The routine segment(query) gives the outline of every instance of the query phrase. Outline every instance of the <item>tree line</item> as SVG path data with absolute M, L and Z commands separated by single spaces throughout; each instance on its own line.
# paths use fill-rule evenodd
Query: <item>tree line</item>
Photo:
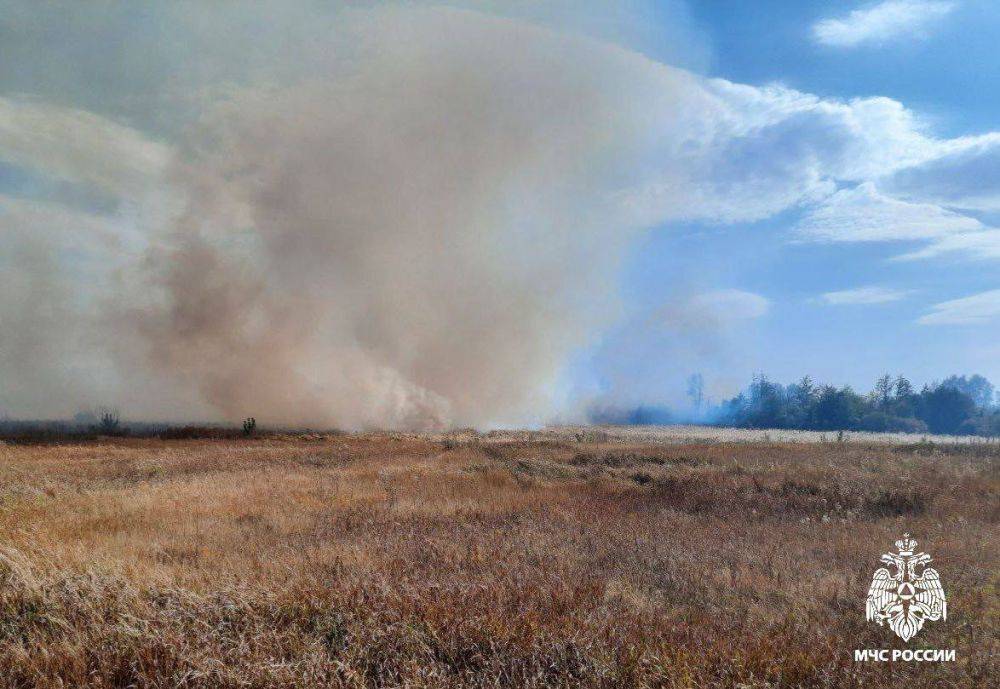
M 828 431 L 847 430 L 882 432 L 900 432 L 1000 436 L 1000 406 L 994 386 L 982 375 L 954 375 L 942 381 L 924 385 L 918 392 L 906 377 L 885 375 L 878 379 L 869 394 L 860 394 L 848 386 L 817 385 L 808 375 L 795 383 L 784 385 L 772 381 L 760 373 L 743 392 L 719 405 L 711 414 L 714 421 L 722 425 L 753 428 L 781 428 Z

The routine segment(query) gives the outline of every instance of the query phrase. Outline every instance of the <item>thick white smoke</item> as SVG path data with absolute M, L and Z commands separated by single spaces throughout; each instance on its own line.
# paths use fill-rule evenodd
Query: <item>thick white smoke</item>
M 44 414 L 56 389 L 65 389 L 77 404 L 117 401 L 130 415 L 236 419 L 249 414 L 273 424 L 417 427 L 540 421 L 551 412 L 553 387 L 567 356 L 616 311 L 614 276 L 620 255 L 643 220 L 632 196 L 649 152 L 672 123 L 678 74 L 620 48 L 512 19 L 454 9 L 409 7 L 343 13 L 327 45 L 308 47 L 301 74 L 284 67 L 281 78 L 245 79 L 205 89 L 193 118 L 175 125 L 170 146 L 143 142 L 138 134 L 75 110 L 55 110 L 60 129 L 81 128 L 80 145 L 27 135 L 21 147 L 48 155 L 48 173 L 122 198 L 110 248 L 82 239 L 83 253 L 105 268 L 93 284 L 35 261 L 41 283 L 21 304 L 37 299 L 74 311 L 73 318 L 45 311 L 3 314 L 30 328 L 9 353 L 11 371 L 31 351 L 33 372 L 23 376 L 26 395 L 8 386 L 6 405 Z M 65 305 L 73 290 L 80 294 L 76 311 Z M 94 139 L 104 129 L 114 146 Z M 50 231 L 45 242 L 67 242 Z M 20 246 L 39 248 L 29 236 Z
M 550 411 L 550 390 L 568 354 L 612 314 L 616 262 L 641 220 L 628 198 L 645 153 L 670 123 L 675 75 L 625 50 L 507 19 L 455 10 L 415 9 L 352 15 L 350 37 L 316 68 L 286 83 L 236 88 L 207 107 L 199 124 L 189 129 L 168 180 L 181 205 L 131 280 L 130 292 L 147 296 L 119 315 L 118 328 L 133 336 L 129 351 L 149 351 L 135 362 L 194 388 L 225 419 L 249 414 L 280 424 L 417 427 L 539 420 Z M 646 79 L 621 79 L 638 70 Z

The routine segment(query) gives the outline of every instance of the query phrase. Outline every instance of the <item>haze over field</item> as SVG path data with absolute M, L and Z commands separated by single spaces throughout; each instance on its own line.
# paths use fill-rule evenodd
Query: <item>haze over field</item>
M 776 83 L 749 85 L 707 76 L 693 21 L 678 2 L 665 10 L 643 3 L 343 3 L 325 11 L 305 3 L 175 3 L 142 7 L 0 4 L 0 280 L 0 410 L 20 417 L 56 417 L 105 403 L 141 418 L 228 420 L 254 415 L 272 424 L 408 428 L 531 423 L 574 416 L 594 390 L 571 374 L 580 357 L 594 351 L 601 395 L 641 401 L 664 376 L 635 368 L 664 337 L 678 348 L 659 353 L 673 372 L 728 359 L 775 310 L 776 298 L 739 284 L 677 284 L 656 308 L 638 307 L 620 279 L 637 247 L 679 226 L 733 226 L 798 213 L 788 232 L 795 242 L 833 246 L 907 241 L 917 245 L 894 253 L 898 264 L 997 249 L 997 189 L 980 172 L 997 166 L 1000 133 L 943 138 L 903 104 L 889 97 L 826 98 Z M 997 292 L 970 287 L 967 294 L 933 296 L 912 319 L 927 327 L 995 324 Z M 910 286 L 849 284 L 825 290 L 824 308 L 871 307 L 908 299 Z M 826 26 L 822 41 L 852 45 L 844 36 L 861 17 Z M 942 375 L 956 367 L 940 352 Z M 768 364 L 751 350 L 746 365 Z

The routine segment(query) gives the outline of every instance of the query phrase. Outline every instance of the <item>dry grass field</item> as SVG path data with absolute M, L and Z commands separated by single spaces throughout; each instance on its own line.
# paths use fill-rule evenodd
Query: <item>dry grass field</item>
M 629 442 L 598 436 L 470 435 L 445 436 L 344 435 L 212 440 L 111 439 L 73 444 L 0 445 L 0 687 L 358 687 L 559 686 L 642 687 L 987 687 L 1000 678 L 1000 449 L 995 445 L 720 442 Z M 853 663 L 854 648 L 901 648 L 902 641 L 864 619 L 864 596 L 878 557 L 908 530 L 934 558 L 948 596 L 948 621 L 929 623 L 908 648 L 956 648 L 955 663 Z

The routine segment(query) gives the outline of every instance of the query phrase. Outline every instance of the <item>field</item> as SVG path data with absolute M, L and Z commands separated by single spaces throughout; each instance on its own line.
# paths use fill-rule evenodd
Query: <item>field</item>
M 986 687 L 1000 675 L 1000 446 L 992 443 L 877 442 L 869 438 L 698 437 L 571 428 L 534 433 L 267 435 L 245 439 L 105 439 L 0 445 L 0 687 L 614 686 L 729 687 Z M 864 621 L 864 597 L 878 560 L 906 530 L 932 555 L 948 596 L 948 621 L 931 622 L 905 646 L 888 630 Z M 953 663 L 854 663 L 854 648 L 955 648 Z

